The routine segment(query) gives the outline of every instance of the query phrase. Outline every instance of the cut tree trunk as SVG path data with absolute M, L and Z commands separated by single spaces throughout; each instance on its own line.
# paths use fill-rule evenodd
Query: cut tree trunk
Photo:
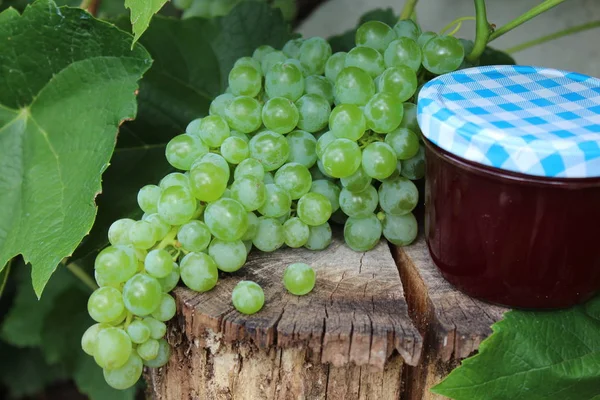
M 172 358 L 164 368 L 147 371 L 148 393 L 155 400 L 270 399 L 377 399 L 437 399 L 427 389 L 443 378 L 461 360 L 474 352 L 481 341 L 491 333 L 490 325 L 501 318 L 504 309 L 479 302 L 459 293 L 443 280 L 430 260 L 425 243 L 422 237 L 409 247 L 391 248 L 382 240 L 374 250 L 363 253 L 353 252 L 337 234 L 327 251 L 315 252 L 303 249 L 284 249 L 269 254 L 253 252 L 245 266 L 238 272 L 221 276 L 217 287 L 208 293 L 197 293 L 181 287 L 174 291 L 178 307 L 177 317 L 171 322 L 167 338 L 173 348 Z M 231 290 L 241 280 L 252 280 L 261 285 L 265 293 L 265 307 L 258 313 L 249 317 L 238 313 L 231 305 Z M 282 277 L 285 267 L 294 262 L 306 262 L 317 272 L 317 283 L 312 293 L 300 297 L 291 295 L 283 288 Z

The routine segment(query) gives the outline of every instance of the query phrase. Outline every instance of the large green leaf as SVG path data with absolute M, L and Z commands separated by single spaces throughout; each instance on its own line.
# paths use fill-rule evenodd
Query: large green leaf
M 21 254 L 32 266 L 33 287 L 38 297 L 61 259 L 70 255 L 91 227 L 96 213 L 94 198 L 100 191 L 100 177 L 107 165 L 113 150 L 118 127 L 123 120 L 133 118 L 136 113 L 135 93 L 138 80 L 151 64 L 148 53 L 139 45 L 130 51 L 131 37 L 109 24 L 96 20 L 83 10 L 64 7 L 58 8 L 50 0 L 40 0 L 26 8 L 22 15 L 10 8 L 0 14 L 0 168 L 4 172 L 0 185 L 0 270 L 11 257 Z
M 103 193 L 98 197 L 99 214 L 91 233 L 73 256 L 74 260 L 90 259 L 98 249 L 106 246 L 108 226 L 116 219 L 130 216 L 137 217 L 141 214 L 136 203 L 136 193 L 143 185 L 156 182 L 171 170 L 164 156 L 164 149 L 169 139 L 183 132 L 186 126 L 192 119 L 206 115 L 211 100 L 225 90 L 229 71 L 238 58 L 251 55 L 255 48 L 262 44 L 268 44 L 280 49 L 292 35 L 279 10 L 273 9 L 266 4 L 254 2 L 238 4 L 227 16 L 213 19 L 193 18 L 182 20 L 156 16 L 147 32 L 140 41 L 156 61 L 140 83 L 138 117 L 134 120 L 124 124 L 110 166 L 104 176 Z
M 466 360 L 441 383 L 433 388 L 433 392 L 458 400 L 587 400 L 600 398 L 600 320 L 596 319 L 599 315 L 595 313 L 600 307 L 600 296 L 585 306 L 578 306 L 571 309 L 551 312 L 534 312 L 514 311 L 506 313 L 504 319 L 492 326 L 494 333 L 480 345 L 479 354 Z
M 125 0 L 125 7 L 130 9 L 131 13 L 131 22 L 134 35 L 134 44 L 147 29 L 154 14 L 158 13 L 158 12 L 168 0 Z

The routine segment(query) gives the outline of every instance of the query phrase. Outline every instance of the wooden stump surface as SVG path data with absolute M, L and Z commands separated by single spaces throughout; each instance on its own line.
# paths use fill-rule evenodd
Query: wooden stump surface
M 170 324 L 168 340 L 175 347 L 169 365 L 156 371 L 149 371 L 150 393 L 155 399 L 291 399 L 437 399 L 442 397 L 429 394 L 428 388 L 439 381 L 464 358 L 476 351 L 480 342 L 491 333 L 490 325 L 500 319 L 505 309 L 477 301 L 457 291 L 442 278 L 430 259 L 424 239 L 420 237 L 412 246 L 392 249 L 382 240 L 375 249 L 364 253 L 354 252 L 344 244 L 338 233 L 327 251 L 315 252 L 303 249 L 282 249 L 270 254 L 252 252 L 246 265 L 236 273 L 222 275 L 216 288 L 209 292 L 200 294 L 181 287 L 175 290 L 179 316 Z M 265 290 L 265 306 L 258 314 L 247 316 L 238 313 L 231 304 L 231 290 L 241 280 L 254 280 Z M 292 262 L 306 262 L 317 272 L 317 286 L 309 295 L 297 297 L 287 293 L 282 282 L 284 268 Z

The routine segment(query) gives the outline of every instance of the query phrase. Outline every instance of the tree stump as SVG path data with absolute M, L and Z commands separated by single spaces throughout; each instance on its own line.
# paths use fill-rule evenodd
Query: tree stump
M 233 274 L 222 274 L 216 289 L 202 294 L 180 287 L 174 291 L 178 307 L 177 317 L 170 323 L 167 339 L 173 347 L 172 357 L 164 368 L 147 371 L 148 393 L 155 400 L 270 399 L 378 399 L 436 399 L 426 389 L 442 379 L 460 360 L 475 351 L 480 341 L 489 335 L 491 324 L 502 317 L 503 309 L 473 300 L 455 290 L 441 278 L 430 259 L 423 238 L 407 248 L 390 248 L 384 240 L 370 252 L 358 253 L 350 250 L 337 233 L 327 251 L 315 252 L 304 249 L 284 249 L 268 254 L 253 251 L 245 267 Z M 317 285 L 311 294 L 299 297 L 288 294 L 281 283 L 285 267 L 294 262 L 307 262 L 317 272 Z M 231 290 L 241 280 L 252 280 L 261 285 L 265 293 L 265 306 L 258 314 L 247 316 L 238 313 L 231 304 Z

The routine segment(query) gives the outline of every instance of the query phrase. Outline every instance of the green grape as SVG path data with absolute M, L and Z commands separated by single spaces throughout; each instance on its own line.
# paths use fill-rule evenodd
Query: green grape
M 323 224 L 318 226 L 309 226 L 309 237 L 305 247 L 310 250 L 322 250 L 328 247 L 332 240 L 332 233 L 330 225 L 327 222 Z
M 145 342 L 139 345 L 136 350 L 138 355 L 144 360 L 151 360 L 157 357 L 159 349 L 159 344 L 158 340 L 154 339 L 150 339 Z
M 327 78 L 323 76 L 317 75 L 312 75 L 305 78 L 305 94 L 314 94 L 318 95 L 326 100 L 331 105 L 334 101 L 334 90 L 333 86 L 332 81 Z
M 323 97 L 317 94 L 307 94 L 298 99 L 295 103 L 299 113 L 298 128 L 310 132 L 316 132 L 326 127 L 331 109 L 329 102 Z
M 156 310 L 152 313 L 152 317 L 159 321 L 164 321 L 162 322 L 168 321 L 174 317 L 176 312 L 176 304 L 174 298 L 168 294 L 163 293 L 161 297 L 160 303 Z
M 224 140 L 230 136 L 230 130 L 228 125 L 224 118 L 218 115 L 212 115 L 204 118 L 200 126 L 199 135 L 203 143 L 212 148 L 218 148 L 222 144 Z
M 148 360 L 144 361 L 144 365 L 151 368 L 159 368 L 167 364 L 171 353 L 171 349 L 167 341 L 161 338 L 162 339 L 157 339 L 159 342 L 159 349 L 158 356 L 152 360 Z
M 332 209 L 332 213 L 339 209 L 339 202 L 340 188 L 334 183 L 328 180 L 322 179 L 313 181 L 311 186 L 310 191 L 314 193 L 318 193 L 326 197 L 330 201 Z
M 160 283 L 154 278 L 146 274 L 138 273 L 126 282 L 123 288 L 123 300 L 126 308 L 135 315 L 142 316 L 150 314 L 160 305 L 162 289 Z
M 167 175 L 163 177 L 159 183 L 159 187 L 164 190 L 165 189 L 172 186 L 181 186 L 189 189 L 189 179 L 188 175 L 179 172 L 175 172 Z
M 370 184 L 366 189 L 360 192 L 352 192 L 345 188 L 340 191 L 339 201 L 340 207 L 344 213 L 350 217 L 360 218 L 364 218 L 374 213 L 374 212 L 378 205 L 378 194 L 376 189 Z
M 99 322 L 112 322 L 118 319 L 123 313 L 125 306 L 121 297 L 121 292 L 115 288 L 106 286 L 95 290 L 90 297 L 88 301 L 88 312 L 94 321 Z
M 325 151 L 329 144 L 331 144 L 335 139 L 336 141 L 336 136 L 330 131 L 328 131 L 321 135 L 317 141 L 316 146 L 316 155 L 320 158 L 322 158 Z M 331 121 L 329 125 L 332 125 Z M 334 110 L 335 113 L 335 111 L 339 106 Z
M 407 102 L 404 105 L 404 115 L 400 125 L 401 128 L 406 128 L 412 131 L 417 134 L 421 132 L 417 119 L 417 105 L 413 103 Z
M 316 163 L 317 159 L 316 149 L 317 141 L 313 135 L 303 130 L 294 130 L 286 136 L 290 151 L 287 161 L 301 164 L 308 168 L 310 168 Z
M 122 329 L 114 327 L 108 327 L 99 331 L 96 338 L 96 348 L 94 354 L 94 358 L 97 364 L 102 368 L 112 370 L 123 366 L 127 361 L 132 351 L 132 343 L 127 333 Z
M 304 263 L 293 263 L 288 266 L 284 272 L 283 281 L 286 290 L 293 294 L 298 296 L 305 295 L 312 291 L 315 285 L 316 279 L 315 271 L 308 265 Z
M 333 178 L 324 174 L 323 173 L 320 168 L 319 165 L 314 165 L 310 170 L 313 181 L 318 180 L 331 180 L 335 178 Z
M 233 130 L 230 133 L 232 137 L 240 138 L 241 139 L 247 143 L 249 142 L 250 138 L 248 134 L 243 133 Z
M 152 317 L 146 317 L 141 321 L 149 328 L 150 332 L 150 338 L 158 340 L 164 337 L 166 333 L 166 326 L 164 322 L 159 321 Z M 189 254 L 194 254 L 193 252 Z
M 218 269 L 225 272 L 234 272 L 240 269 L 245 264 L 247 255 L 244 243 L 240 240 L 229 242 L 223 241 L 215 238 L 211 243 L 208 252 L 215 262 Z
M 267 193 L 265 185 L 262 181 L 253 176 L 249 175 L 234 181 L 231 187 L 231 197 L 243 205 L 246 211 L 253 211 L 258 209 L 265 204 L 267 197 Z
M 332 206 L 327 197 L 319 193 L 309 192 L 301 197 L 298 201 L 297 210 L 298 217 L 305 223 L 310 226 L 316 226 L 324 224 L 330 217 L 332 213 Z
M 126 331 L 130 338 L 132 342 L 138 344 L 142 343 L 146 341 L 150 338 L 150 328 L 140 320 L 134 320 L 127 326 Z
M 324 39 L 320 37 L 314 37 L 305 40 L 301 45 L 298 57 L 299 61 L 309 70 L 310 75 L 322 75 L 325 69 L 325 65 L 327 61 L 332 54 L 332 49 L 328 42 Z
M 243 314 L 250 315 L 259 311 L 264 306 L 264 293 L 261 287 L 253 281 L 240 281 L 235 287 L 232 292 L 232 302 L 237 311 Z
M 335 96 L 336 104 L 348 104 L 365 105 L 368 101 L 375 93 L 375 85 L 368 73 L 357 67 L 345 67 L 338 75 L 335 82 Z
M 172 257 L 169 252 L 163 249 L 154 249 L 149 252 L 146 257 L 144 261 L 144 267 L 146 272 L 151 276 L 158 278 L 163 278 L 169 275 L 172 271 L 174 262 Z
M 146 214 L 142 219 L 150 223 L 153 228 L 155 233 L 155 237 L 157 241 L 161 240 L 167 235 L 171 228 L 172 227 L 162 219 L 158 213 L 152 214 Z
M 104 378 L 108 385 L 117 390 L 125 390 L 135 385 L 141 377 L 143 369 L 143 364 L 141 359 L 135 352 L 131 352 L 125 364 L 116 369 L 104 369 L 103 374 Z
M 365 46 L 370 47 L 382 53 L 388 47 L 389 43 L 396 39 L 396 35 L 392 28 L 391 28 L 385 23 L 378 21 L 369 21 L 364 23 L 357 29 L 355 37 L 355 42 L 357 46 Z
M 197 201 L 189 190 L 180 186 L 173 186 L 162 191 L 158 204 L 158 214 L 165 222 L 171 225 L 180 225 L 185 223 L 193 217 L 197 207 Z
M 265 172 L 264 178 L 263 179 L 263 183 L 268 184 L 274 184 L 274 180 L 273 175 L 271 172 Z
M 161 189 L 159 186 L 153 185 L 146 185 L 139 190 L 137 197 L 138 204 L 142 210 L 146 213 L 153 213 L 157 212 L 157 205 L 159 197 L 160 197 Z
M 234 173 L 234 180 L 238 180 L 245 176 L 251 176 L 256 178 L 262 181 L 265 175 L 265 171 L 263 165 L 257 160 L 253 158 L 247 158 L 236 166 Z
M 247 57 L 242 57 L 236 60 L 234 64 L 234 68 L 240 66 L 250 66 L 257 70 L 262 76 L 262 72 L 261 65 L 260 61 L 254 58 L 246 56 Z
M 258 62 L 262 62 L 262 61 L 266 55 L 272 52 L 276 51 L 272 46 L 266 45 L 261 45 L 255 49 L 253 53 L 252 58 L 256 59 Z M 267 71 L 262 71 L 265 72 Z
M 184 134 L 173 137 L 167 144 L 165 152 L 167 160 L 172 166 L 181 170 L 189 170 L 192 164 L 195 160 L 209 151 L 208 147 L 205 145 L 199 137 L 187 134 Z
M 239 137 L 230 136 L 223 142 L 220 149 L 223 157 L 228 163 L 233 164 L 238 164 L 249 157 L 250 153 L 249 151 L 248 140 L 245 140 Z
M 360 47 L 356 47 L 349 51 L 345 59 L 345 67 L 356 67 L 361 69 L 367 73 L 371 78 L 375 78 L 384 71 L 385 67 L 383 56 L 376 50 L 369 47 L 362 46 Z
M 254 98 L 247 96 L 238 96 L 228 104 L 225 110 L 225 118 L 230 128 L 243 133 L 249 133 L 258 129 L 262 125 L 261 112 L 261 104 Z
M 301 72 L 303 77 L 305 78 L 310 75 L 310 72 L 307 67 L 303 64 L 297 59 L 293 58 L 288 58 L 285 62 L 296 66 Z
M 296 39 L 292 39 L 287 42 L 286 43 L 283 47 L 282 50 L 284 54 L 291 58 L 298 58 L 300 51 L 301 46 L 304 40 L 302 38 L 298 38 Z
M 372 181 L 371 177 L 365 173 L 364 168 L 361 167 L 353 174 L 340 180 L 344 188 L 350 191 L 355 192 L 360 192 L 368 188 Z
M 365 116 L 361 108 L 353 104 L 341 104 L 334 108 L 329 117 L 329 127 L 333 135 L 338 138 L 343 138 L 356 141 L 362 137 L 366 131 L 367 123 Z
M 87 329 L 82 336 L 81 342 L 81 346 L 84 352 L 89 355 L 93 357 L 96 350 L 96 346 L 97 336 L 100 331 L 106 328 L 111 326 L 107 324 L 96 323 Z
M 419 36 L 417 40 L 417 43 L 422 49 L 426 43 L 431 39 L 438 36 L 437 33 L 431 31 L 428 31 L 424 32 Z
M 270 98 L 279 97 L 285 97 L 292 101 L 295 101 L 301 97 L 304 91 L 304 78 L 301 70 L 295 65 L 289 62 L 275 64 L 266 74 L 265 79 L 265 92 Z
M 351 175 L 361 166 L 361 152 L 356 142 L 346 139 L 336 139 L 327 146 L 321 159 L 326 173 L 331 176 L 337 178 L 343 178 Z
M 180 273 L 181 279 L 186 286 L 191 289 L 200 292 L 205 292 L 211 290 L 216 284 L 218 280 L 218 270 L 215 262 L 210 256 L 204 253 L 195 253 L 193 252 L 188 254 L 181 260 L 180 267 Z
M 288 99 L 283 97 L 275 97 L 268 100 L 263 107 L 262 112 L 262 121 L 266 128 L 280 134 L 285 134 L 290 132 L 295 128 L 298 123 L 299 117 L 299 112 L 295 104 Z
M 328 60 L 325 66 L 325 75 L 331 82 L 335 82 L 340 72 L 344 69 L 345 65 L 345 61 L 347 54 L 346 52 L 337 52 L 331 56 Z
M 364 114 L 369 128 L 375 132 L 380 133 L 387 133 L 392 131 L 398 127 L 403 117 L 403 103 L 395 96 L 386 92 L 375 94 L 364 108 Z
M 263 217 L 259 217 L 256 234 L 252 241 L 253 245 L 258 249 L 265 252 L 272 252 L 280 248 L 284 242 L 284 230 L 282 224 L 274 218 Z
M 401 175 L 408 179 L 415 180 L 422 179 L 425 175 L 425 156 L 423 147 L 420 147 L 416 155 L 409 159 L 401 161 L 402 168 Z
M 460 66 L 463 61 L 465 55 L 463 46 L 459 40 L 452 36 L 438 36 L 429 40 L 423 47 L 423 66 L 430 72 L 439 75 L 454 71 Z
M 420 46 L 418 45 L 416 41 L 408 37 L 400 37 L 400 38 L 390 43 L 384 54 L 385 67 L 392 67 L 404 65 L 412 69 L 413 71 L 418 72 L 422 61 L 422 54 Z
M 185 132 L 187 134 L 189 134 L 194 136 L 198 136 L 200 127 L 202 120 L 202 118 L 197 118 L 190 121 L 186 127 Z
M 272 217 L 274 218 L 282 216 L 289 212 L 292 200 L 288 192 L 275 184 L 265 184 L 266 192 L 266 201 L 257 211 L 265 217 Z
M 167 277 L 158 279 L 161 286 L 163 292 L 169 292 L 175 288 L 179 282 L 180 276 L 179 267 L 175 262 L 173 268 L 171 272 Z
M 385 213 L 395 215 L 403 215 L 411 212 L 417 205 L 419 195 L 417 187 L 408 179 L 401 177 L 398 178 L 384 181 L 379 188 L 379 201 L 382 209 Z
M 125 218 L 114 221 L 109 228 L 108 235 L 108 239 L 110 243 L 114 246 L 119 245 L 125 245 L 130 244 L 129 239 L 129 228 L 135 221 L 132 219 L 126 218 Z
M 298 199 L 308 192 L 310 190 L 312 182 L 312 178 L 308 169 L 308 168 L 303 165 L 296 163 L 287 163 L 277 170 L 274 176 L 274 181 L 277 186 L 288 192 L 292 200 Z
M 133 248 L 126 246 L 109 246 L 101 251 L 96 258 L 94 266 L 96 274 L 107 284 L 116 284 L 124 282 L 134 275 L 137 270 L 138 264 Z
M 232 93 L 237 96 L 245 96 L 256 97 L 262 88 L 262 78 L 261 69 L 258 69 L 250 65 L 236 65 L 231 70 L 228 77 L 228 83 Z
M 248 254 L 251 252 L 253 244 L 252 245 L 252 240 L 248 240 L 243 242 L 246 248 L 247 255 Z
M 396 154 L 398 160 L 405 160 L 413 157 L 417 154 L 419 147 L 419 140 L 417 135 L 412 130 L 405 128 L 399 128 L 389 133 L 385 136 L 385 143 L 391 146 Z
M 242 237 L 241 241 L 251 241 L 254 237 L 256 234 L 258 226 L 258 218 L 255 214 L 254 212 L 249 212 L 247 213 L 248 219 L 248 228 Z
M 404 102 L 413 96 L 416 90 L 418 82 L 415 72 L 409 67 L 404 65 L 393 67 L 391 67 L 385 70 L 378 82 L 378 92 L 386 92 L 396 96 L 399 101 Z
M 194 165 L 189 175 L 191 192 L 197 200 L 207 202 L 211 202 L 220 198 L 226 189 L 229 176 L 229 170 L 226 171 L 221 167 L 209 162 L 201 162 Z
M 406 246 L 412 243 L 417 236 L 418 230 L 417 220 L 412 213 L 409 213 L 401 216 L 386 214 L 383 223 L 383 234 L 388 241 L 393 244 L 399 246 Z
M 382 234 L 382 226 L 380 222 L 374 214 L 369 215 L 369 216 L 361 218 L 349 217 L 344 226 L 344 238 L 347 245 L 354 251 L 366 251 L 370 250 L 376 246 L 380 239 Z
M 307 243 L 310 233 L 309 226 L 304 223 L 298 217 L 294 217 L 289 219 L 283 224 L 284 236 L 284 241 L 286 245 L 292 248 L 298 248 L 303 246 Z
M 144 221 L 136 221 L 130 226 L 129 233 L 129 241 L 135 248 L 140 249 L 148 249 L 153 246 L 156 242 L 156 238 L 154 229 L 151 223 Z
M 229 105 L 235 98 L 234 94 L 228 93 L 223 93 L 215 98 L 211 103 L 209 109 L 209 115 L 217 115 L 225 117 L 227 109 Z M 189 132 L 186 128 L 186 132 L 192 134 L 198 134 L 200 124 L 198 124 L 196 130 L 193 132 Z
M 283 135 L 269 131 L 264 131 L 252 137 L 249 143 L 251 157 L 259 161 L 263 164 L 265 171 L 272 171 L 283 165 L 289 156 L 290 151 L 288 142 Z
M 383 142 L 374 142 L 364 148 L 362 154 L 362 165 L 366 174 L 376 179 L 384 179 L 390 176 L 395 171 L 397 163 L 396 155 L 394 151 L 390 146 Z
M 261 66 L 263 73 L 268 73 L 274 65 L 285 62 L 289 58 L 282 52 L 277 50 L 266 55 L 261 62 Z
M 204 222 L 193 220 L 183 225 L 182 225 L 177 234 L 177 239 L 181 244 L 182 248 L 189 252 L 200 252 L 205 250 L 208 246 L 211 239 L 211 235 L 210 231 Z
M 407 37 L 412 39 L 416 41 L 421 34 L 421 30 L 419 26 L 413 21 L 409 19 L 404 19 L 397 22 L 393 29 L 398 37 Z
M 213 236 L 219 239 L 227 241 L 233 241 L 238 240 L 242 237 L 248 226 L 247 213 L 243 205 L 237 201 L 232 199 L 223 198 L 208 205 L 205 211 L 204 216 L 205 222 Z

